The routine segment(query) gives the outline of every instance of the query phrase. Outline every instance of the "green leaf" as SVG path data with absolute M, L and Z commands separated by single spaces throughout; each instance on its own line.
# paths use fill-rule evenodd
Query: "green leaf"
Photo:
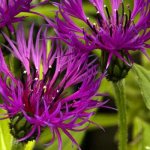
M 9 126 L 9 119 L 4 119 L 6 120 L 1 120 L 0 123 L 0 150 L 11 150 L 12 144 L 13 139 L 10 133 Z M 0 114 L 2 114 L 7 113 L 3 110 L 0 110 Z
M 34 144 L 35 146 L 35 141 L 30 141 L 26 144 L 25 149 L 26 150 L 33 150 Z
M 140 66 L 136 64 L 135 64 L 133 68 L 137 76 L 137 81 L 139 85 L 141 92 L 142 95 L 144 99 L 145 104 L 148 109 L 150 109 L 150 71 L 147 70 L 141 66 Z
M 67 136 L 62 133 L 61 132 L 63 144 L 63 150 L 68 150 L 69 149 L 76 150 L 77 149 L 76 145 L 73 145 L 71 141 Z M 77 142 L 77 143 L 81 144 L 83 138 L 85 134 L 85 131 L 81 132 L 71 132 L 71 134 L 73 137 Z M 45 150 L 54 150 L 58 149 L 58 145 L 57 140 L 52 144 L 54 145 L 52 145 Z
M 64 141 L 64 143 L 63 150 L 68 150 L 68 147 L 70 147 L 70 149 L 75 150 L 77 149 L 76 145 L 73 146 L 72 141 L 71 143 L 70 138 L 69 140 L 67 136 Z M 85 134 L 85 130 L 84 132 L 72 132 L 72 135 L 76 140 L 80 145 Z
M 134 119 L 134 123 L 133 126 L 134 124 L 133 133 L 133 139 L 129 146 L 131 150 L 150 150 L 150 133 L 149 135 L 150 131 L 150 124 L 137 117 L 137 118 Z
M 58 148 L 58 144 L 57 135 L 56 138 L 53 144 L 48 147 L 44 146 L 44 144 L 48 143 L 52 137 L 51 132 L 49 128 L 47 128 L 41 135 L 40 139 L 39 139 L 38 143 L 35 143 L 35 147 L 33 148 L 37 149 L 35 148 L 40 148 L 42 150 L 57 150 Z M 72 145 L 73 145 L 70 139 L 61 131 L 60 132 L 62 138 L 62 142 L 63 150 L 67 150 L 70 149 L 74 150 L 78 149 L 77 148 L 75 144 L 73 149 L 72 149 Z M 70 133 L 74 138 L 77 142 L 79 144 L 81 144 L 83 138 L 86 131 L 81 131 L 83 132 L 70 132 Z

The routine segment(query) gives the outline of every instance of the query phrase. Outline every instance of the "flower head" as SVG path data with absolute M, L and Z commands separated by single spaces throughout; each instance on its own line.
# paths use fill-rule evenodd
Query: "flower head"
M 12 31 L 13 31 L 13 27 L 12 26 L 13 23 L 21 21 L 24 17 L 17 17 L 17 15 L 21 12 L 29 12 L 31 8 L 31 4 L 32 0 L 0 0 L 0 28 L 2 28 L 6 26 Z
M 10 125 L 12 134 L 20 141 L 26 141 L 34 139 L 38 140 L 39 137 L 44 128 L 49 127 L 52 138 L 50 144 L 54 142 L 56 136 L 59 144 L 59 150 L 62 150 L 62 143 L 60 131 L 62 131 L 71 139 L 74 144 L 77 144 L 69 132 L 70 131 L 81 131 L 84 124 L 88 123 L 90 118 L 93 114 L 93 109 L 104 105 L 97 100 L 92 100 L 92 97 L 95 96 L 100 84 L 101 78 L 98 73 L 98 65 L 95 63 L 96 59 L 91 57 L 89 61 L 84 55 L 76 55 L 69 46 L 68 50 L 62 49 L 61 44 L 57 41 L 51 41 L 51 49 L 48 45 L 49 42 L 46 37 L 46 30 L 41 35 L 42 28 L 40 28 L 35 40 L 33 43 L 33 25 L 32 25 L 27 42 L 25 38 L 23 26 L 21 24 L 16 34 L 16 42 L 14 42 L 5 35 L 6 38 L 10 46 L 10 50 L 15 57 L 21 62 L 23 70 L 15 76 L 10 70 L 6 64 L 1 50 L 0 53 L 0 92 L 3 102 L 0 107 L 8 112 L 5 117 L 11 118 L 11 123 Z M 19 125 L 20 121 L 24 122 L 22 126 L 16 129 Z
M 48 21 L 54 27 L 56 31 L 58 36 L 72 46 L 76 47 L 80 47 L 80 51 L 84 52 L 88 52 L 94 49 L 100 49 L 108 54 L 107 62 L 106 67 L 107 68 L 111 62 L 112 57 L 114 56 L 120 59 L 126 63 L 126 64 L 130 64 L 132 60 L 131 56 L 128 51 L 134 51 L 139 50 L 147 56 L 146 52 L 146 48 L 150 48 L 150 46 L 147 42 L 150 38 L 150 0 L 134 0 L 133 3 L 134 3 L 133 10 L 129 5 L 125 5 L 126 0 L 122 1 L 123 0 L 110 0 L 110 7 L 104 4 L 104 0 L 89 0 L 91 4 L 95 7 L 96 11 L 95 10 L 96 22 L 92 23 L 85 13 L 82 4 L 82 0 L 62 0 L 61 3 L 55 3 L 56 6 L 58 6 L 59 10 L 56 17 L 56 23 Z M 75 21 L 73 21 L 72 17 L 76 18 L 82 21 L 89 27 L 85 28 L 79 26 Z M 58 18 L 60 13 L 63 19 Z M 126 60 L 128 59 L 131 61 Z

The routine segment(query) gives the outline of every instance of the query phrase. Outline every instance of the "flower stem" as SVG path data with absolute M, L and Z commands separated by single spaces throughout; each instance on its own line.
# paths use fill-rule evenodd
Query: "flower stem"
M 119 150 L 127 150 L 127 139 L 128 135 L 127 126 L 126 111 L 125 93 L 124 92 L 124 82 L 125 81 L 121 80 L 115 83 L 113 83 L 113 85 L 115 93 L 116 99 L 115 97 L 117 108 L 118 108 L 118 112 L 119 126 Z

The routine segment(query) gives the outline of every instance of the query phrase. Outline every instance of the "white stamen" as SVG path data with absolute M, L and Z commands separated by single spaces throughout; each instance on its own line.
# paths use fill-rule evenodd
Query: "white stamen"
M 51 64 L 50 66 L 49 64 L 49 68 L 52 68 Z
M 33 79 L 36 81 L 39 79 L 37 78 Z
M 48 88 L 45 86 L 47 85 L 43 86 L 43 90 L 44 89 Z
M 93 23 L 94 26 L 96 26 L 96 23 Z
M 28 72 L 25 70 L 24 69 L 23 74 L 26 74 Z

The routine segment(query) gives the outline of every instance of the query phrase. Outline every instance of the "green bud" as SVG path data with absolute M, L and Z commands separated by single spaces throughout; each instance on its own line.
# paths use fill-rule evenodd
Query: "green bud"
M 108 52 L 104 52 L 103 50 L 101 57 L 101 71 L 103 72 L 107 71 L 106 74 L 106 78 L 111 81 L 114 82 L 119 82 L 117 81 L 121 80 L 126 77 L 128 73 L 131 68 L 131 66 L 130 66 L 121 60 L 116 56 L 112 56 L 111 62 L 110 63 L 106 71 L 107 60 L 108 61 L 109 54 Z M 127 56 L 122 52 L 121 54 L 124 59 L 126 59 L 126 61 L 130 63 L 130 62 Z
M 19 139 L 24 137 L 31 131 L 32 127 L 32 125 L 27 121 L 23 115 L 23 114 L 20 113 L 10 119 L 10 125 L 9 123 L 10 129 L 10 131 L 14 138 Z M 37 135 L 36 131 L 33 135 L 26 140 L 22 142 L 28 143 L 26 142 L 30 141 L 35 140 L 35 139 Z

